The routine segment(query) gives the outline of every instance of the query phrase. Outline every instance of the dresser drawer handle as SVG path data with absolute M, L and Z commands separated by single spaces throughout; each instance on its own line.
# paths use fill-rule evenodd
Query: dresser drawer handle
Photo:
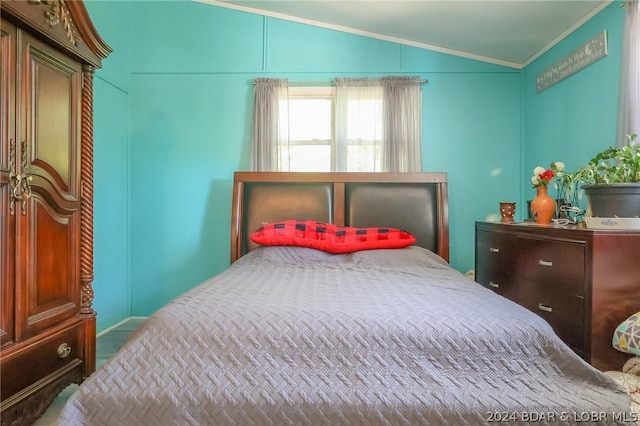
M 553 262 L 551 261 L 546 261 L 541 259 L 538 261 L 539 265 L 548 267 L 552 267 L 553 266 Z
M 541 303 L 538 304 L 538 309 L 543 310 L 541 311 L 549 312 L 549 313 L 553 311 L 552 307 L 545 305 Z
M 496 248 L 492 247 L 488 250 L 492 253 L 499 253 L 500 249 L 499 251 L 499 248 Z
M 59 346 L 57 350 L 57 354 L 60 359 L 63 359 L 69 356 L 72 350 L 71 346 L 66 343 L 64 343 Z
M 490 281 L 489 284 L 490 287 L 495 288 L 499 288 L 500 286 L 499 284 L 492 281 Z

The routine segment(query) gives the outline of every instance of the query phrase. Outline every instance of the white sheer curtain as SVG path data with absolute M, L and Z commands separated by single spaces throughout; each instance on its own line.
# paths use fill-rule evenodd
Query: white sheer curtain
M 380 79 L 376 78 L 336 78 L 336 111 L 335 126 L 336 148 L 336 170 L 354 172 L 362 171 L 405 172 L 421 172 L 421 122 L 422 114 L 421 83 L 419 77 L 385 77 Z
M 288 101 L 288 79 L 259 78 L 255 80 L 253 121 L 251 139 L 251 168 L 255 171 L 289 171 L 289 140 Z
M 419 77 L 384 77 L 382 81 L 384 89 L 383 114 L 385 147 L 384 164 L 383 169 L 387 171 L 416 172 L 422 171 L 421 160 L 421 127 L 422 109 L 421 82 Z
M 640 134 L 640 10 L 638 0 L 625 1 L 625 15 L 620 76 L 620 85 L 618 111 L 618 120 L 616 142 L 618 147 L 625 145 L 627 141 L 626 135 L 634 133 Z
M 371 171 L 376 172 L 383 171 L 383 134 L 382 109 L 383 89 L 381 79 L 365 78 L 339 78 L 335 79 L 336 93 L 335 118 L 335 140 L 334 171 L 353 172 Z

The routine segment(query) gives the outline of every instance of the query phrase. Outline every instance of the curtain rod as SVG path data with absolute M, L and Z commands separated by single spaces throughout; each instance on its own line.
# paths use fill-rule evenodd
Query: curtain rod
M 289 82 L 288 86 L 295 87 L 304 87 L 308 86 L 313 87 L 332 86 L 336 85 L 334 81 L 325 82 L 327 81 L 323 82 Z M 424 80 L 420 80 L 420 84 L 427 84 L 429 80 L 425 79 Z M 256 85 L 255 81 L 251 84 Z

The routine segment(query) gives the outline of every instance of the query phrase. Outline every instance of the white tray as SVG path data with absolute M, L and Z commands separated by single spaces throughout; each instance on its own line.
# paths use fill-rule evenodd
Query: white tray
M 607 229 L 630 230 L 640 230 L 640 218 L 621 218 L 615 217 L 611 218 L 599 217 L 585 217 L 585 221 L 588 228 L 595 229 Z

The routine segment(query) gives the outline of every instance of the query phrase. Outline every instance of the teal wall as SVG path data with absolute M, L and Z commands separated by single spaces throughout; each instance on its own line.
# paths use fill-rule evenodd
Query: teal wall
M 228 266 L 229 262 L 230 215 L 233 171 L 248 169 L 253 80 L 261 76 L 284 76 L 293 81 L 327 81 L 341 75 L 372 76 L 394 74 L 418 75 L 431 81 L 424 88 L 424 170 L 447 171 L 451 182 L 451 210 L 452 264 L 463 271 L 473 268 L 473 222 L 496 210 L 495 187 L 499 187 L 507 199 L 520 196 L 520 165 L 510 160 L 520 156 L 520 73 L 510 69 L 378 40 L 193 2 L 133 2 L 132 10 L 135 27 L 130 99 L 131 109 L 131 242 L 132 313 L 145 316 L 172 298 Z M 505 172 L 492 178 L 490 171 L 499 166 Z M 172 32 L 157 22 L 171 22 Z M 469 202 L 477 204 L 477 210 L 466 207 Z
M 523 75 L 524 148 L 523 155 L 524 163 L 523 178 L 525 182 L 523 190 L 526 199 L 531 199 L 535 194 L 529 180 L 536 165 L 548 167 L 551 162 L 558 161 L 564 162 L 569 171 L 575 171 L 578 167 L 587 163 L 596 153 L 609 146 L 615 146 L 621 49 L 624 14 L 619 2 L 614 2 L 525 69 Z M 538 74 L 580 47 L 604 30 L 608 32 L 608 55 L 540 93 L 536 93 L 536 78 Z M 581 203 L 584 208 L 586 201 L 583 197 Z
M 328 81 L 338 76 L 418 75 L 430 82 L 423 86 L 423 170 L 449 173 L 451 264 L 463 273 L 474 266 L 474 221 L 497 217 L 497 202 L 527 199 L 529 164 L 556 160 L 536 157 L 536 151 L 559 153 L 548 136 L 564 133 L 565 124 L 545 135 L 532 129 L 558 117 L 549 115 L 546 103 L 527 90 L 537 71 L 522 71 L 394 43 L 188 1 L 105 2 L 94 0 L 88 6 L 96 27 L 115 51 L 98 73 L 95 101 L 96 113 L 96 189 L 96 255 L 95 306 L 99 313 L 99 330 L 131 315 L 148 315 L 179 294 L 228 267 L 233 171 L 248 169 L 253 80 L 258 77 L 285 77 L 292 81 Z M 542 69 L 565 53 L 553 50 L 530 66 Z M 615 11 L 607 9 L 603 19 L 616 22 Z M 580 45 L 584 36 L 576 35 L 573 44 Z M 562 49 L 573 50 L 571 41 Z
M 97 70 L 94 79 L 94 283 L 94 308 L 97 312 L 97 329 L 101 331 L 131 316 L 130 253 L 130 197 L 129 184 L 130 180 L 129 143 L 129 40 L 131 25 L 130 2 L 87 1 L 86 5 L 94 23 L 103 39 L 115 50 L 103 63 L 103 67 Z

